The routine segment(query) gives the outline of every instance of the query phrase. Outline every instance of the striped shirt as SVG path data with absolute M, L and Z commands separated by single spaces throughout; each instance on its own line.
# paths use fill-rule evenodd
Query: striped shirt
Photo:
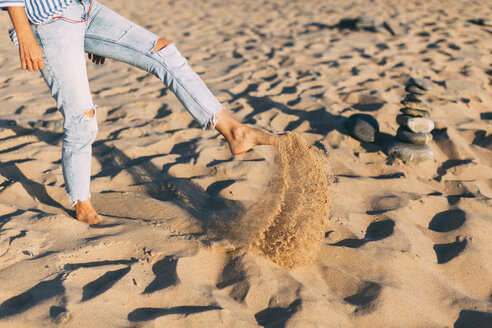
M 39 24 L 44 22 L 58 15 L 65 10 L 68 6 L 73 0 L 0 0 L 0 9 L 4 10 L 8 7 L 14 6 L 18 6 L 25 7 L 26 15 L 29 21 L 34 24 Z M 12 41 L 18 46 L 18 42 L 15 30 L 9 30 L 9 35 Z
M 35 24 L 39 24 L 44 22 L 59 14 L 68 7 L 72 0 L 0 0 L 0 8 L 4 8 L 12 6 L 24 6 L 27 17 L 31 23 Z

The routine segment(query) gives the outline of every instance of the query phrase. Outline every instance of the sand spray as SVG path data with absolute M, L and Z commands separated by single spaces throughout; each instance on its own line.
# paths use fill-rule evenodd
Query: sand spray
M 325 232 L 325 225 L 330 213 L 330 189 L 333 181 L 327 155 L 316 147 L 310 145 L 298 134 L 289 132 L 280 137 L 277 147 L 277 164 L 272 177 L 265 192 L 253 206 L 237 221 L 229 228 L 233 239 L 245 248 L 258 250 L 274 262 L 285 268 L 292 268 L 310 263 L 314 260 L 323 240 Z

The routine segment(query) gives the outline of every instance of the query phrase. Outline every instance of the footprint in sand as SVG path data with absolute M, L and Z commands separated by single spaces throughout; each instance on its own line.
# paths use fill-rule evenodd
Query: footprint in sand
M 460 209 L 453 209 L 438 213 L 433 217 L 429 224 L 428 229 L 440 233 L 445 233 L 453 231 L 460 228 L 466 222 L 466 213 Z M 467 244 L 467 239 L 459 235 L 454 242 L 439 244 L 435 244 L 433 248 L 436 254 L 438 264 L 443 264 L 448 262 L 459 255 L 465 248 Z
M 465 238 L 457 237 L 456 241 L 451 243 L 443 244 L 437 244 L 433 247 L 437 257 L 437 264 L 443 264 L 448 262 L 459 255 L 465 248 L 467 244 L 467 240 Z
M 225 265 L 226 257 L 223 251 L 211 249 L 211 251 L 200 249 L 196 255 L 188 257 L 184 257 L 177 260 L 176 267 L 176 272 L 178 280 L 190 288 L 200 290 L 206 289 L 210 286 L 216 285 L 222 271 L 222 269 Z
M 255 314 L 255 318 L 258 324 L 265 327 L 285 327 L 287 322 L 294 314 L 302 309 L 302 302 L 299 298 L 290 304 L 286 307 L 270 307 L 263 310 Z
M 360 239 L 353 239 L 351 238 L 345 239 L 330 245 L 335 246 L 343 246 L 351 248 L 356 248 L 360 247 L 369 242 L 381 240 L 389 237 L 393 234 L 395 222 L 389 218 L 385 220 L 371 222 L 367 228 L 364 238 Z
M 380 294 L 382 289 L 381 285 L 375 282 L 368 281 L 364 281 L 361 285 L 357 293 L 350 296 L 344 298 L 345 301 L 353 305 L 357 306 L 357 311 L 363 310 L 367 311 L 373 308 L 374 301 L 378 298 Z
M 466 219 L 466 214 L 463 210 L 459 209 L 453 209 L 438 213 L 434 216 L 429 224 L 428 229 L 438 232 L 449 232 L 456 229 L 460 228 L 464 223 Z
M 323 280 L 329 289 L 331 295 L 332 294 L 338 298 L 342 298 L 348 303 L 355 306 L 357 311 L 370 311 L 370 309 L 374 309 L 375 303 L 381 292 L 382 288 L 381 284 L 373 281 L 362 280 L 351 274 L 347 273 L 343 270 L 328 266 L 321 268 Z
M 177 283 L 178 279 L 176 270 L 177 266 L 177 260 L 172 256 L 166 256 L 161 260 L 157 261 L 152 267 L 152 270 L 156 278 L 144 289 L 144 294 L 151 293 L 161 290 L 174 285 Z

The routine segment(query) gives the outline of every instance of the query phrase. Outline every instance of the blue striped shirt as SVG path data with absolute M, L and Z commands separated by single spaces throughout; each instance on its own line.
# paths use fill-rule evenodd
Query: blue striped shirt
M 58 15 L 65 10 L 72 1 L 73 0 L 0 0 L 0 9 L 4 10 L 8 7 L 15 6 L 20 6 L 25 7 L 26 16 L 31 23 L 35 24 L 39 24 L 44 22 Z M 16 45 L 18 44 L 17 37 L 15 32 L 12 28 L 9 32 L 10 37 Z
M 39 24 L 44 22 L 50 19 L 59 14 L 68 7 L 72 0 L 0 0 L 0 8 L 4 8 L 12 6 L 21 6 L 25 7 L 25 10 L 28 20 L 34 24 Z

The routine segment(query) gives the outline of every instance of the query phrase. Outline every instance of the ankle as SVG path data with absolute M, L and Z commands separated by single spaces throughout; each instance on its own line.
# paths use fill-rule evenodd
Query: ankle
M 248 134 L 247 133 L 250 128 L 244 125 L 235 125 L 230 128 L 230 139 L 233 140 L 242 140 L 247 137 Z
M 78 209 L 83 210 L 92 207 L 92 205 L 90 199 L 86 199 L 88 200 L 82 201 L 78 200 L 75 205 L 75 209 L 77 210 Z
M 90 225 L 95 225 L 99 223 L 100 219 L 92 204 L 90 200 L 86 200 L 88 201 L 78 201 L 75 206 L 76 214 L 76 219 L 80 221 L 84 222 Z

